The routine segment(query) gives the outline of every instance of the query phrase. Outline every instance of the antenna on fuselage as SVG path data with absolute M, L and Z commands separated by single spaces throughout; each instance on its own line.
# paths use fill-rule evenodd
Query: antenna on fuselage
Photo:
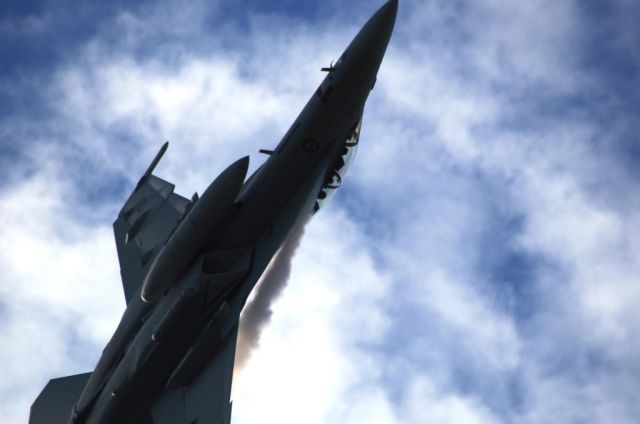
M 335 71 L 335 68 L 333 64 L 333 60 L 332 60 L 329 67 L 325 67 L 321 68 L 321 71 L 324 72 L 331 72 Z

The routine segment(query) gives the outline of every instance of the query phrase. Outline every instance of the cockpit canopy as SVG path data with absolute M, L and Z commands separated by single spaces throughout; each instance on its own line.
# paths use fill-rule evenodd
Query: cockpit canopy
M 318 194 L 314 208 L 314 213 L 321 209 L 341 185 L 343 178 L 351 164 L 355 155 L 359 141 L 362 118 L 360 118 L 345 140 L 342 153 L 338 158 L 334 167 L 329 176 L 328 180 Z

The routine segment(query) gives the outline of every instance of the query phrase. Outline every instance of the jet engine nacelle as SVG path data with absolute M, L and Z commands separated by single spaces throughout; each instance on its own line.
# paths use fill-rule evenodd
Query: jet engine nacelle
M 144 302 L 151 303 L 158 299 L 171 285 L 199 251 L 213 231 L 217 228 L 231 207 L 244 181 L 248 169 L 249 157 L 247 156 L 237 161 L 231 165 L 216 178 L 197 201 L 154 260 L 143 283 L 141 297 Z

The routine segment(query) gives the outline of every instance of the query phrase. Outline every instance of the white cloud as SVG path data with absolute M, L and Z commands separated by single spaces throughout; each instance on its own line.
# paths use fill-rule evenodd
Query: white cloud
M 3 272 L 0 294 L 3 305 L 3 321 L 0 325 L 0 337 L 3 347 L 0 351 L 0 360 L 5 364 L 0 381 L 0 393 L 7 404 L 3 406 L 0 421 L 8 423 L 24 421 L 30 405 L 49 378 L 72 373 L 86 372 L 94 365 L 98 354 L 111 335 L 124 308 L 124 298 L 120 287 L 118 268 L 111 231 L 107 226 L 92 228 L 77 222 L 75 212 L 85 207 L 77 204 L 75 194 L 65 181 L 60 181 L 60 174 L 44 170 L 25 181 L 3 191 L 0 213 L 2 217 L 0 224 L 0 266 Z
M 285 422 L 305 421 L 321 423 L 333 419 L 344 421 L 352 412 L 349 400 L 354 392 L 358 397 L 370 387 L 379 391 L 367 365 L 371 358 L 357 346 L 363 343 L 382 343 L 385 337 L 385 317 L 376 306 L 389 288 L 389 280 L 375 271 L 372 261 L 358 241 L 357 229 L 342 215 L 322 214 L 308 225 L 304 239 L 295 258 L 289 285 L 283 296 L 275 305 L 271 324 L 263 334 L 258 352 L 253 355 L 248 365 L 234 380 L 234 420 L 239 423 L 279 417 Z
M 426 379 L 415 378 L 409 385 L 409 393 L 406 403 L 407 408 L 406 413 L 408 420 L 400 422 L 425 423 L 448 423 L 481 424 L 499 422 L 487 408 L 476 400 L 462 396 L 443 393 L 441 389 L 435 387 Z
M 555 116 L 532 104 L 597 89 L 590 75 L 576 68 L 576 41 L 583 29 L 574 3 L 489 3 L 460 7 L 448 2 L 402 3 L 396 33 L 365 113 L 362 143 L 344 191 L 312 221 L 295 261 L 290 285 L 274 308 L 273 319 L 250 362 L 234 382 L 234 421 L 422 423 L 427 422 L 633 422 L 640 414 L 634 400 L 639 373 L 635 364 L 640 346 L 633 337 L 640 325 L 636 287 L 639 281 L 637 192 L 633 177 L 617 166 L 616 156 L 594 142 L 617 133 L 580 113 Z M 178 185 L 179 194 L 200 190 L 228 163 L 239 156 L 275 145 L 321 78 L 316 70 L 341 52 L 356 28 L 339 21 L 311 28 L 286 17 L 279 26 L 256 14 L 249 19 L 249 30 L 239 35 L 229 22 L 219 27 L 218 38 L 190 48 L 179 47 L 186 39 L 194 42 L 205 24 L 202 8 L 145 8 L 145 14 L 122 13 L 116 21 L 120 42 L 110 45 L 111 35 L 103 27 L 77 60 L 58 70 L 43 98 L 56 105 L 56 115 L 42 124 L 38 139 L 30 139 L 29 169 L 0 190 L 0 264 L 3 268 L 0 337 L 0 361 L 16 365 L 2 370 L 0 392 L 12 405 L 2 408 L 1 423 L 25 421 L 29 405 L 48 377 L 88 370 L 114 327 L 124 306 L 110 224 L 125 195 L 119 191 L 88 206 L 83 185 L 123 179 L 129 190 L 165 138 L 174 142 L 157 173 Z M 531 259 L 527 281 L 495 281 L 494 268 L 515 253 Z M 131 52 L 155 37 L 162 40 L 157 53 L 141 58 Z M 521 317 L 512 305 L 518 301 L 530 307 Z M 159 20 L 168 30 L 155 32 Z

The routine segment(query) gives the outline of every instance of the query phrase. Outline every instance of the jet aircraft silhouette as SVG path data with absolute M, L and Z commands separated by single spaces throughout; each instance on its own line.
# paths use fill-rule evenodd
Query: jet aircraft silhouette
M 317 211 L 340 185 L 346 168 L 358 144 L 364 105 L 373 87 L 394 26 L 398 2 L 391 0 L 381 7 L 362 28 L 335 64 L 322 69 L 328 74 L 274 150 L 262 150 L 270 156 L 245 182 L 249 160 L 247 156 L 232 164 L 215 179 L 200 197 L 185 198 L 173 193 L 174 185 L 152 174 L 167 147 L 165 143 L 125 203 L 113 225 L 127 307 L 113 336 L 106 346 L 93 372 L 50 380 L 31 408 L 30 424 L 152 423 L 156 424 L 229 423 L 231 418 L 230 393 L 240 313 L 252 289 L 296 222 Z

